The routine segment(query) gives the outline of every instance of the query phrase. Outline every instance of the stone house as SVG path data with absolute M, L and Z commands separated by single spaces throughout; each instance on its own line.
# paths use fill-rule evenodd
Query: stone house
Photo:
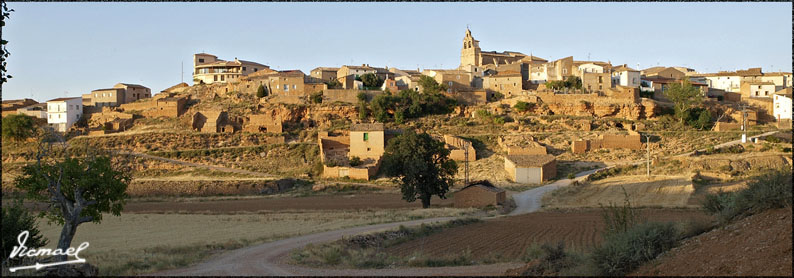
M 8 100 L 2 100 L 2 116 L 4 117 L 8 115 L 17 113 L 17 109 L 30 106 L 38 103 L 36 100 L 30 99 L 24 98 L 26 99 Z
M 483 88 L 490 93 L 495 93 L 497 92 L 503 94 L 507 98 L 519 95 L 522 91 L 522 77 L 519 72 L 511 71 L 504 71 L 491 75 L 487 75 L 483 76 Z
M 91 93 L 82 95 L 82 102 L 84 106 L 92 106 L 97 108 L 106 107 L 115 107 L 124 104 L 133 102 L 151 97 L 151 90 L 144 86 L 136 84 L 117 83 L 114 87 L 94 90 Z
M 740 87 L 740 91 L 742 99 L 763 97 L 766 98 L 771 98 L 776 91 L 776 85 L 772 82 L 749 81 L 751 82 L 742 82 Z
M 318 67 L 310 71 L 310 76 L 324 81 L 327 82 L 338 79 L 337 78 L 337 72 L 338 72 L 340 68 L 330 67 Z
M 485 179 L 481 181 L 475 181 L 470 183 L 461 189 L 455 192 L 454 197 L 454 207 L 459 208 L 473 207 L 480 208 L 491 206 L 495 206 L 504 204 L 506 199 L 506 193 L 504 189 L 496 187 Z
M 556 177 L 556 160 L 555 156 L 547 154 L 544 155 L 539 154 L 535 155 L 509 155 L 505 156 L 505 170 L 507 171 L 509 176 L 514 182 L 521 183 L 539 184 L 544 181 L 552 179 Z
M 643 145 L 641 141 L 641 135 L 634 131 L 629 131 L 629 134 L 625 135 L 617 134 L 603 134 L 598 137 L 598 139 L 582 140 L 576 140 L 572 142 L 572 153 L 579 154 L 589 151 L 601 148 L 614 149 L 624 148 L 627 149 L 638 150 L 642 149 Z
M 39 103 L 31 105 L 25 107 L 19 108 L 15 111 L 19 114 L 22 114 L 33 117 L 41 119 L 47 119 L 47 104 L 45 103 Z
M 656 66 L 658 67 L 653 67 L 645 69 L 640 72 L 643 77 L 657 77 L 670 79 L 679 80 L 687 76 L 685 72 L 672 67 L 664 67 Z
M 249 115 L 246 122 L 245 122 L 243 130 L 247 132 L 256 133 L 260 132 L 265 133 L 283 133 L 283 121 L 280 116 L 275 117 L 269 114 L 255 114 L 253 115 Z
M 612 77 L 612 84 L 616 86 L 636 87 L 640 87 L 641 83 L 641 76 L 640 71 L 630 68 L 626 64 L 612 68 L 611 79 Z

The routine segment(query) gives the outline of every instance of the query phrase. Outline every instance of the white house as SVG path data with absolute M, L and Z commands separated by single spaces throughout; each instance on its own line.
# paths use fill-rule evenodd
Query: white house
M 630 87 L 640 87 L 641 83 L 641 76 L 640 71 L 630 68 L 625 65 L 613 68 L 612 75 L 612 83 L 615 85 Z
M 779 91 L 774 94 L 773 103 L 774 106 L 773 111 L 775 118 L 779 120 L 784 119 L 792 119 L 792 94 L 790 89 L 785 89 Z
M 604 67 L 593 63 L 587 63 L 579 66 L 578 69 L 580 72 L 589 73 L 604 73 Z
M 46 119 L 47 117 L 47 110 L 46 103 L 39 103 L 37 104 L 31 105 L 26 107 L 17 109 L 17 113 L 26 115 L 42 119 Z
M 73 124 L 79 120 L 83 113 L 82 101 L 81 97 L 70 97 L 65 98 L 59 98 L 47 101 L 47 119 L 49 125 L 59 132 L 66 132 Z

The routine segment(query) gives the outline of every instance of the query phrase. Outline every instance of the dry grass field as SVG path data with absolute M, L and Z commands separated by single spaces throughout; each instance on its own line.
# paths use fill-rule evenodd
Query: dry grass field
M 254 244 L 295 236 L 356 226 L 443 216 L 459 216 L 473 211 L 448 208 L 430 209 L 358 210 L 267 212 L 228 214 L 123 214 L 118 217 L 104 214 L 102 224 L 85 223 L 80 226 L 73 242 L 73 246 L 86 241 L 91 245 L 80 255 L 90 263 L 99 267 L 101 275 L 133 275 L 186 266 L 200 261 L 221 252 Z M 46 238 L 50 239 L 49 248 L 55 247 L 61 226 L 49 224 L 43 221 L 38 225 Z
M 548 209 L 561 208 L 598 207 L 612 203 L 620 205 L 625 201 L 624 189 L 632 205 L 638 207 L 688 207 L 688 201 L 694 190 L 692 183 L 686 176 L 651 176 L 650 181 L 643 174 L 634 176 L 617 176 L 578 185 L 572 185 L 558 190 L 544 196 L 544 208 Z

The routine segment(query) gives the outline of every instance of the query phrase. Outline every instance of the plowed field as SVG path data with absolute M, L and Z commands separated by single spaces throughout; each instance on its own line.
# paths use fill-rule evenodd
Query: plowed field
M 448 229 L 432 235 L 403 243 L 386 249 L 386 252 L 392 255 L 406 256 L 418 252 L 428 256 L 454 256 L 469 250 L 474 258 L 483 258 L 495 256 L 508 259 L 518 258 L 534 243 L 555 243 L 562 240 L 566 246 L 578 250 L 585 250 L 595 246 L 601 241 L 601 233 L 604 227 L 600 210 L 588 210 L 571 212 L 539 212 L 516 216 L 504 217 L 478 223 Z M 711 218 L 702 212 L 693 210 L 659 209 L 647 209 L 641 211 L 642 218 L 657 221 L 671 221 L 675 222 L 698 221 L 711 221 Z

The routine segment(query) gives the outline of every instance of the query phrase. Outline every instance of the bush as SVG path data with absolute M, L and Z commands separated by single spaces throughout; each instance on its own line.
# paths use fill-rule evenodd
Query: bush
M 567 176 L 568 179 L 574 179 L 576 177 L 574 173 L 569 173 Z
M 29 116 L 21 114 L 13 114 L 2 118 L 2 137 L 7 139 L 18 140 L 23 140 L 28 138 L 34 135 L 36 130 L 35 124 L 33 118 Z
M 518 112 L 525 112 L 533 108 L 534 107 L 534 103 L 530 103 L 521 101 L 519 101 L 512 107 Z
M 4 205 L 2 208 L 2 261 L 5 263 L 13 248 L 18 245 L 18 236 L 23 231 L 29 231 L 28 238 L 25 245 L 29 248 L 33 248 L 37 249 L 46 245 L 47 241 L 38 229 L 35 221 L 35 217 L 28 212 L 18 201 L 17 203 L 11 206 Z M 12 261 L 17 261 L 17 257 Z
M 260 85 L 257 90 L 256 95 L 257 97 L 261 98 L 266 96 L 267 95 L 265 87 L 262 85 Z
M 349 159 L 349 165 L 353 167 L 354 167 L 358 166 L 362 164 L 362 162 L 360 158 L 356 156 L 354 156 Z
M 603 243 L 593 251 L 591 257 L 600 275 L 611 276 L 621 276 L 626 274 L 635 269 L 643 263 L 651 260 L 663 252 L 667 251 L 675 245 L 678 235 L 677 231 L 672 223 L 666 223 L 650 222 L 637 225 L 623 232 L 606 235 Z
M 789 169 L 783 168 L 769 171 L 755 178 L 749 183 L 747 188 L 740 191 L 727 193 L 723 192 L 707 195 L 702 204 L 703 208 L 710 213 L 718 216 L 723 223 L 739 217 L 748 215 L 769 209 L 787 207 L 791 207 L 792 203 L 792 174 Z
M 313 103 L 317 104 L 322 103 L 323 99 L 323 93 L 321 90 L 320 92 L 313 93 L 310 97 Z

